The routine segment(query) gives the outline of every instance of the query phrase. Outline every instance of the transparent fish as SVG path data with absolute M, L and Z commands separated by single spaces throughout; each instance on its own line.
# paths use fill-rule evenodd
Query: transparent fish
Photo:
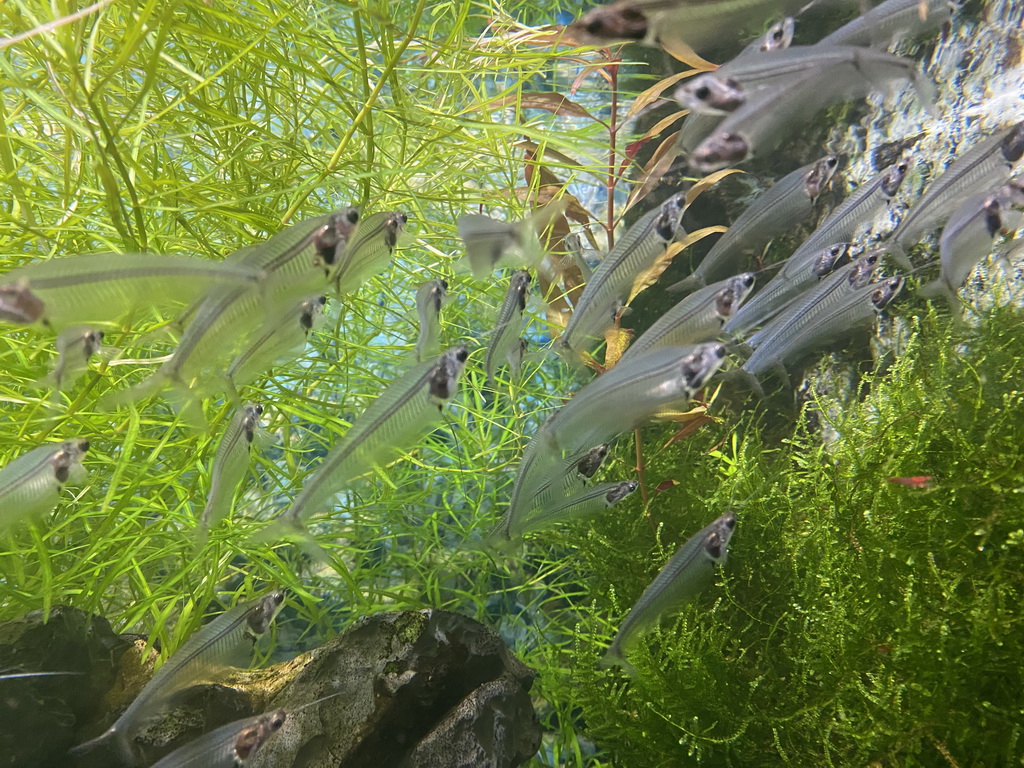
M 968 197 L 949 218 L 942 231 L 939 248 L 941 269 L 940 277 L 919 289 L 919 294 L 924 297 L 943 296 L 954 310 L 959 309 L 956 294 L 978 263 L 992 252 L 995 241 L 1003 231 L 1016 232 L 1024 215 L 1016 206 L 1024 205 L 1024 187 L 1011 187 L 1003 188 L 994 194 L 976 195 Z
M 58 505 L 60 489 L 69 481 L 80 481 L 86 476 L 80 462 L 91 445 L 87 440 L 76 439 L 41 446 L 24 453 L 0 469 L 0 532 L 6 531 L 16 525 L 52 511 Z
M 792 298 L 814 282 L 813 272 L 820 272 L 818 265 L 824 265 L 829 253 L 842 246 L 842 252 L 860 229 L 871 222 L 885 207 L 898 190 L 906 175 L 909 164 L 902 160 L 885 169 L 856 189 L 832 212 L 790 257 L 768 284 L 754 295 L 724 326 L 725 332 L 735 335 L 743 335 L 757 325 L 767 321 Z
M 743 87 L 734 79 L 727 77 L 720 77 L 710 73 L 697 76 L 676 89 L 674 97 L 681 106 L 695 113 L 718 115 L 724 115 L 734 111 L 745 103 L 747 94 Z
M 494 374 L 506 362 L 513 363 L 509 356 L 520 347 L 520 335 L 523 329 L 523 317 L 526 307 L 531 281 L 530 273 L 522 269 L 513 274 L 498 313 L 496 324 L 490 339 L 485 360 L 485 368 L 488 384 L 494 387 Z
M 195 632 L 157 671 L 135 699 L 110 728 L 98 737 L 75 747 L 71 753 L 76 754 L 93 749 L 112 738 L 123 761 L 134 764 L 136 760 L 133 747 L 133 737 L 146 719 L 166 709 L 178 693 L 191 686 L 218 674 L 248 649 L 250 639 L 264 634 L 283 605 L 285 594 L 281 589 L 257 600 L 240 604 L 224 612 Z
M 215 451 L 210 473 L 211 481 L 206 503 L 199 522 L 203 536 L 230 512 L 234 495 L 251 463 L 253 443 L 259 428 L 263 407 L 258 403 L 246 403 L 235 412 Z
M 746 46 L 739 56 L 751 53 L 759 53 L 786 49 L 791 45 L 795 32 L 795 18 L 788 16 L 770 26 L 765 33 L 756 38 Z
M 575 451 L 563 460 L 560 470 L 538 488 L 529 502 L 530 509 L 538 508 L 556 503 L 579 492 L 602 466 L 609 452 L 609 444 L 605 443 L 586 450 Z
M 104 332 L 95 328 L 80 326 L 71 326 L 58 335 L 55 346 L 58 353 L 58 361 L 49 375 L 38 382 L 40 386 L 53 387 L 59 391 L 70 389 L 87 369 L 89 360 L 101 350 Z
M 887 93 L 907 81 L 914 85 L 922 102 L 933 106 L 933 86 L 920 75 L 915 60 L 849 46 L 847 55 L 813 68 L 807 68 L 783 84 L 763 86 L 748 94 L 745 103 L 726 117 L 710 136 L 703 140 L 690 154 L 689 163 L 696 170 L 708 173 L 772 151 L 792 133 L 825 107 L 877 92 Z M 792 53 L 795 49 L 747 57 L 743 61 Z M 745 88 L 742 80 L 735 78 Z
M 279 518 L 279 523 L 269 529 L 263 538 L 276 536 L 284 526 L 291 532 L 304 531 L 304 521 L 324 510 L 333 497 L 350 481 L 391 458 L 395 453 L 407 448 L 429 428 L 440 420 L 443 406 L 454 396 L 468 353 L 464 346 L 455 346 L 436 359 L 420 363 L 396 380 L 370 404 L 340 440 L 336 442 L 317 469 L 306 481 L 292 504 Z
M 622 666 L 630 675 L 635 674 L 635 670 L 626 659 L 626 655 L 635 645 L 641 635 L 655 626 L 663 616 L 679 607 L 682 603 L 695 597 L 712 584 L 716 567 L 724 567 L 727 557 L 727 548 L 736 526 L 736 515 L 730 510 L 698 532 L 684 543 L 670 559 L 643 593 L 623 621 L 602 661 L 603 666 Z
M 565 208 L 564 201 L 555 201 L 533 211 L 529 216 L 520 221 L 504 222 L 482 214 L 469 214 L 461 217 L 458 222 L 458 231 L 464 245 L 469 268 L 477 279 L 484 279 L 497 268 L 505 266 L 538 268 L 544 256 L 543 248 L 538 237 Z
M 858 289 L 832 292 L 830 296 L 833 300 L 821 300 L 808 307 L 802 314 L 794 313 L 789 322 L 776 333 L 760 342 L 757 348 L 740 369 L 751 378 L 770 370 L 776 370 L 787 382 L 786 366 L 825 346 L 848 336 L 873 321 L 878 313 L 885 308 L 905 285 L 903 276 L 896 276 L 877 284 L 869 284 Z M 752 379 L 748 380 L 760 395 L 760 386 Z
M 723 324 L 737 311 L 754 286 L 755 276 L 751 273 L 744 273 L 703 288 L 683 299 L 666 312 L 646 331 L 630 345 L 620 359 L 618 365 L 652 349 L 671 346 L 693 345 L 713 340 L 721 334 Z
M 846 45 L 887 47 L 902 38 L 935 30 L 951 17 L 952 3 L 948 0 L 886 0 L 823 38 L 817 44 L 823 46 Z
M 380 272 L 388 266 L 398 242 L 408 222 L 408 214 L 392 211 L 374 213 L 361 220 L 349 239 L 348 245 L 342 252 L 329 278 L 339 293 L 351 293 L 367 281 L 371 276 Z
M 839 164 L 839 159 L 832 154 L 787 174 L 754 200 L 719 239 L 690 276 L 668 288 L 669 292 L 693 290 L 737 272 L 743 265 L 744 258 L 760 253 L 772 239 L 787 232 L 810 217 L 814 210 L 817 199 L 830 183 Z
M 434 358 L 440 353 L 440 311 L 447 299 L 448 282 L 444 280 L 435 279 L 423 283 L 417 291 L 416 300 L 417 313 L 420 325 L 418 338 L 415 350 L 416 359 L 420 362 Z
M 652 350 L 612 369 L 587 384 L 569 401 L 543 423 L 524 451 L 513 486 L 509 507 L 495 535 L 507 537 L 530 512 L 539 490 L 561 474 L 565 457 L 611 441 L 620 434 L 636 428 L 666 408 L 687 401 L 702 388 L 723 363 L 726 351 L 722 344 L 702 344 L 695 350 L 671 347 Z
M 27 316 L 37 315 L 40 301 L 46 309 L 38 319 L 59 329 L 72 325 L 114 321 L 135 309 L 187 304 L 216 288 L 227 290 L 240 286 L 256 286 L 266 275 L 258 267 L 227 261 L 219 262 L 181 256 L 162 256 L 150 254 L 98 254 L 57 258 L 31 264 L 0 276 L 0 295 L 16 296 L 16 301 L 26 303 L 21 312 Z
M 640 487 L 636 480 L 598 484 L 584 490 L 573 496 L 542 506 L 539 511 L 529 516 L 518 525 L 508 531 L 511 538 L 517 538 L 528 532 L 540 530 L 562 522 L 586 518 L 613 506 Z
M 939 226 L 969 197 L 982 194 L 1006 182 L 1024 155 L 1024 121 L 1001 130 L 962 152 L 949 165 L 927 188 L 922 196 L 906 214 L 885 244 L 903 269 L 911 269 L 911 264 L 905 250 L 919 242 L 925 234 Z
M 269 323 L 262 334 L 247 341 L 244 348 L 233 360 L 224 374 L 232 389 L 237 392 L 237 387 L 248 383 L 280 362 L 294 359 L 304 347 L 310 330 L 316 327 L 323 316 L 326 297 L 322 295 L 302 300 L 282 314 L 277 322 Z
M 659 207 L 643 215 L 621 236 L 593 273 L 575 306 L 568 324 L 555 344 L 555 349 L 568 360 L 574 360 L 602 337 L 606 330 L 613 326 L 615 318 L 636 277 L 650 267 L 674 240 L 682 234 L 680 222 L 685 206 L 685 195 L 675 194 Z

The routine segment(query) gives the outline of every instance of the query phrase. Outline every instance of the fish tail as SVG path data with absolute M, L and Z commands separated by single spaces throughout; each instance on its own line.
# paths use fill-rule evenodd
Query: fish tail
M 688 293 L 705 286 L 704 280 L 695 273 L 680 281 L 667 287 L 665 292 L 672 293 Z
M 288 539 L 304 539 L 313 541 L 304 522 L 299 518 L 286 512 L 275 519 L 266 527 L 252 537 L 253 543 L 273 543 Z
M 918 294 L 924 298 L 942 298 L 946 300 L 951 310 L 956 314 L 961 308 L 960 302 L 954 290 L 940 277 L 922 286 L 918 290 Z
M 126 734 L 116 727 L 112 726 L 98 736 L 92 739 L 77 745 L 68 750 L 69 754 L 80 755 L 92 751 L 102 745 L 109 743 L 108 751 L 115 752 L 124 764 L 135 764 L 136 756 Z
M 892 238 L 882 244 L 884 249 L 896 262 L 901 269 L 908 271 L 912 270 L 913 266 L 904 248 L 897 238 Z
M 598 667 L 605 669 L 611 669 L 617 667 L 621 668 L 628 678 L 636 678 L 638 675 L 638 671 L 625 657 L 623 649 L 617 642 L 613 642 L 604 655 L 598 660 Z

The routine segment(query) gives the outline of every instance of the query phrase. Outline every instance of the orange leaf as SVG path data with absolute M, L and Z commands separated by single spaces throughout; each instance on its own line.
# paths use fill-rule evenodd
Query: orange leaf
M 671 263 L 675 256 L 687 247 L 709 235 L 727 231 L 725 226 L 712 226 L 687 234 L 683 239 L 670 244 L 663 254 L 657 258 L 653 265 L 635 278 L 627 304 L 628 306 L 638 294 L 647 288 L 656 283 L 659 277 Z
M 713 420 L 705 413 L 694 413 L 693 416 L 685 420 L 685 424 L 663 447 L 663 449 L 668 447 L 675 443 L 688 437 L 695 433 L 703 426 Z
M 684 78 L 698 74 L 697 70 L 691 70 L 678 73 L 662 80 L 639 94 L 630 107 L 623 119 L 629 119 L 638 113 L 644 108 L 656 101 L 666 89 L 674 85 Z
M 696 71 L 689 74 L 696 74 L 700 72 L 714 71 L 719 66 L 707 61 L 701 57 L 687 44 L 680 39 L 675 39 L 660 39 L 659 43 L 666 52 L 674 58 L 683 63 L 694 68 Z
M 639 185 L 632 190 L 626 204 L 626 211 L 649 194 L 657 185 L 661 179 L 673 164 L 677 153 L 675 150 L 678 131 L 665 138 L 646 165 L 638 181 Z
M 631 331 L 617 325 L 605 332 L 606 347 L 605 352 L 604 370 L 607 370 L 613 367 L 619 360 L 627 348 L 632 335 Z
M 715 184 L 723 178 L 735 173 L 743 173 L 743 171 L 736 169 L 723 169 L 704 177 L 697 182 L 687 191 L 684 204 L 689 205 L 701 194 L 708 188 Z
M 530 93 L 512 94 L 494 100 L 483 106 L 488 109 L 496 109 L 508 107 L 528 108 L 545 110 L 561 116 L 585 117 L 593 120 L 597 119 L 584 108 L 560 94 L 549 92 L 528 92 Z

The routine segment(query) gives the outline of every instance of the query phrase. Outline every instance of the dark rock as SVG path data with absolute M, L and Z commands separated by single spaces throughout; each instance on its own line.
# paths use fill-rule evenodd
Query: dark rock
M 133 645 L 134 636 L 115 636 L 106 620 L 69 607 L 59 606 L 51 610 L 45 622 L 42 612 L 33 612 L 19 619 L 0 623 L 0 671 L 9 672 L 57 671 L 74 673 L 66 676 L 8 679 L 0 681 L 0 766 L 31 768 L 64 765 L 65 753 L 74 743 L 76 725 L 97 715 L 104 707 L 104 696 L 114 683 L 116 670 L 124 653 Z

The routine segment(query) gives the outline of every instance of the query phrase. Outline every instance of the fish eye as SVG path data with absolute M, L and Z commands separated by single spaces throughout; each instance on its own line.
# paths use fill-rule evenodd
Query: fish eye
M 468 357 L 468 350 L 464 347 L 459 347 L 455 355 L 456 359 L 460 362 L 465 362 Z
M 719 359 L 723 359 L 726 355 L 726 347 L 722 344 L 716 344 L 712 346 L 711 353 L 715 358 Z
M 359 212 L 356 208 L 351 208 L 346 211 L 344 216 L 348 223 L 352 225 L 358 223 L 359 219 Z
M 587 32 L 592 35 L 599 35 L 603 30 L 603 22 L 599 19 L 594 19 L 588 23 L 585 28 Z
M 91 443 L 87 440 L 82 440 L 78 442 L 78 447 L 80 451 L 85 452 L 89 450 Z
M 447 281 L 442 279 L 440 282 L 441 287 L 445 290 L 448 290 L 449 286 L 448 282 Z
M 710 89 L 707 85 L 703 85 L 694 90 L 694 96 L 700 100 L 706 100 L 710 95 Z
M 706 546 L 706 551 L 712 558 L 718 560 L 721 556 L 722 549 L 720 544 L 717 540 L 713 543 L 711 543 Z

